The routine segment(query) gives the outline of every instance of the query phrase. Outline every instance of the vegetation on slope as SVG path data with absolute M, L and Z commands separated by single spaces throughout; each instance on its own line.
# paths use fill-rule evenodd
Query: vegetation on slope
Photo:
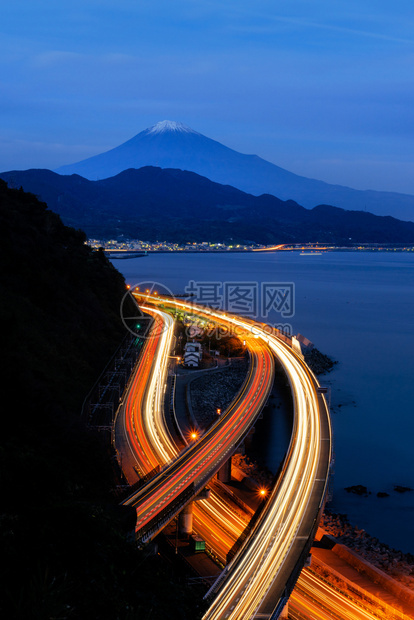
M 94 252 L 84 244 L 85 234 L 64 226 L 59 217 L 33 196 L 20 190 L 12 190 L 0 181 L 0 223 L 2 234 L 0 250 L 1 277 L 0 286 L 3 363 L 2 410 L 2 429 L 0 445 L 0 476 L 2 496 L 0 543 L 2 551 L 0 612 L 3 618 L 76 619 L 195 618 L 198 598 L 182 586 L 180 572 L 165 565 L 157 556 L 149 558 L 137 552 L 132 542 L 128 542 L 110 492 L 113 482 L 109 456 L 101 442 L 81 425 L 79 415 L 83 399 L 124 335 L 118 309 L 125 290 L 125 281 L 101 252 Z M 133 513 L 129 518 L 128 528 L 133 529 Z
M 294 243 L 317 242 L 348 246 L 357 243 L 414 243 L 414 222 L 404 222 L 389 216 L 379 216 L 363 211 L 350 211 L 327 205 L 306 209 L 292 200 L 283 201 L 271 195 L 254 196 L 227 185 L 221 185 L 192 172 L 147 166 L 143 168 L 126 170 L 113 177 L 97 181 L 89 181 L 77 175 L 62 176 L 47 170 L 32 170 L 1 173 L 0 177 L 39 195 L 70 225 L 83 228 L 90 237 L 102 239 L 124 236 L 149 241 L 163 240 L 172 242 L 207 241 L 234 243 Z

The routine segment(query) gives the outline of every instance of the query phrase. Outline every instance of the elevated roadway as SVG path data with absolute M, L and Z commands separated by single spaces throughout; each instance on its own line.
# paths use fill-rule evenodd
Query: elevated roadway
M 161 402 L 168 359 L 173 333 L 174 322 L 171 316 L 156 309 L 149 309 L 148 313 L 154 318 L 151 327 L 151 338 L 146 338 L 139 361 L 130 380 L 124 398 L 118 410 L 113 431 L 113 440 L 118 457 L 119 463 L 128 481 L 131 485 L 148 474 L 156 468 L 168 461 L 173 456 L 167 452 L 165 437 L 160 437 L 159 432 L 163 432 L 163 426 L 160 420 L 153 420 L 153 416 L 162 415 L 163 409 Z
M 331 459 L 331 427 L 328 409 L 323 394 L 319 393 L 319 383 L 302 359 L 272 331 L 261 325 L 216 311 L 197 307 L 182 301 L 160 300 L 154 297 L 153 304 L 173 305 L 189 312 L 198 313 L 250 332 L 261 343 L 270 347 L 286 371 L 292 390 L 294 405 L 294 426 L 291 442 L 282 473 L 260 518 L 250 536 L 209 593 L 214 598 L 204 620 L 228 618 L 271 618 L 279 615 L 299 575 L 310 549 L 320 516 L 323 510 Z
M 214 599 L 204 618 L 270 618 L 278 616 L 300 572 L 312 542 L 324 501 L 331 454 L 331 431 L 328 412 L 323 395 L 318 393 L 319 384 L 300 357 L 275 334 L 262 326 L 221 313 L 174 300 L 147 297 L 146 301 L 158 305 L 173 306 L 208 317 L 214 321 L 238 327 L 251 350 L 253 361 L 249 377 L 236 403 L 195 445 L 190 447 L 154 479 L 124 503 L 137 507 L 137 537 L 143 542 L 149 539 L 200 490 L 229 456 L 256 418 L 264 403 L 271 384 L 272 368 L 269 347 L 284 366 L 291 385 L 294 402 L 294 429 L 290 446 L 279 481 L 251 535 L 210 592 Z
M 137 539 L 143 543 L 151 539 L 190 501 L 197 495 L 234 451 L 237 446 L 247 433 L 264 406 L 273 383 L 273 358 L 269 348 L 258 343 L 257 339 L 246 331 L 245 338 L 251 358 L 249 375 L 236 401 L 198 441 L 191 445 L 171 463 L 163 467 L 162 471 L 143 487 L 135 492 L 124 503 L 135 508 L 137 512 Z M 160 454 L 168 443 L 165 437 L 159 441 L 161 421 L 149 420 L 157 408 L 152 406 L 149 394 L 155 394 L 149 386 L 145 404 L 145 412 L 141 412 L 141 419 L 148 422 L 139 428 L 135 420 L 133 431 L 140 449 L 143 448 L 142 463 L 147 458 L 149 464 L 153 464 L 151 455 L 156 445 Z M 131 432 L 132 424 L 125 418 L 124 427 L 127 434 Z M 161 462 L 170 456 L 171 452 L 160 457 Z M 151 377 L 155 377 L 159 374 L 156 369 Z

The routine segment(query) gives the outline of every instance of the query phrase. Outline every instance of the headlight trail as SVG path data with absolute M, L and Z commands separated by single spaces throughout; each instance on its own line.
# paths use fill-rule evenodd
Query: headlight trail
M 178 495 L 181 490 L 193 482 L 202 487 L 228 457 L 249 428 L 251 423 L 259 413 L 266 400 L 273 381 L 273 359 L 267 347 L 259 346 L 256 340 L 246 332 L 246 337 L 253 361 L 250 375 L 243 391 L 231 410 L 225 415 L 191 447 L 171 465 L 169 470 L 164 470 L 163 475 L 164 480 L 157 479 L 146 492 L 142 490 L 125 502 L 137 507 L 137 529 L 142 528 Z M 167 436 L 159 437 L 162 426 L 160 419 L 154 424 L 149 423 L 148 411 L 150 411 L 151 397 L 147 396 L 144 415 L 145 423 L 145 433 L 151 440 L 151 445 L 156 448 L 161 461 L 172 454 L 171 444 L 166 451 L 165 446 L 171 443 Z M 154 393 L 153 386 L 146 394 Z
M 145 341 L 140 360 L 134 373 L 124 401 L 120 408 L 115 425 L 114 441 L 119 455 L 128 445 L 128 450 L 123 459 L 122 465 L 127 479 L 132 477 L 128 473 L 131 469 L 131 461 L 135 470 L 140 471 L 141 476 L 150 472 L 160 464 L 164 464 L 173 458 L 174 454 L 170 447 L 172 442 L 168 436 L 168 429 L 157 421 L 162 409 L 162 402 L 168 364 L 168 356 L 173 335 L 174 322 L 171 316 L 153 308 L 145 308 L 146 312 L 155 318 L 150 337 Z M 166 436 L 159 436 L 162 432 Z
M 266 505 L 266 509 L 251 535 L 227 569 L 227 576 L 210 608 L 204 616 L 205 620 L 238 619 L 253 618 L 269 598 L 269 594 L 281 597 L 285 584 L 279 587 L 278 577 L 288 563 L 287 558 L 298 558 L 305 547 L 323 503 L 330 460 L 331 427 L 325 401 L 316 391 L 318 384 L 315 378 L 299 357 L 274 335 L 266 332 L 259 326 L 252 327 L 248 321 L 226 315 L 222 313 L 196 307 L 198 312 L 254 332 L 254 335 L 269 346 L 280 361 L 286 372 L 292 388 L 295 414 L 292 440 L 282 474 Z M 178 301 L 162 301 L 194 312 L 194 305 Z M 323 434 L 321 430 L 321 415 L 325 416 Z M 322 451 L 322 441 L 325 445 Z
M 133 419 L 134 437 L 138 434 L 142 441 L 147 440 L 145 453 L 139 452 L 139 464 L 143 474 L 150 473 L 158 463 L 161 467 L 176 458 L 180 452 L 169 432 L 163 413 L 163 405 L 164 387 L 168 368 L 168 358 L 171 348 L 174 322 L 170 314 L 153 308 L 141 306 L 141 310 L 163 322 L 155 324 L 151 331 L 154 337 L 155 348 L 144 349 L 143 356 L 154 355 L 150 374 L 137 373 L 128 398 L 134 402 Z M 233 513 L 228 505 L 212 490 L 209 501 L 195 502 L 193 511 L 196 529 L 202 534 L 213 531 L 215 536 L 218 556 L 225 563 L 227 550 L 232 544 L 232 537 L 227 532 L 223 532 L 220 526 L 224 513 L 234 523 L 235 527 L 245 528 L 248 522 L 245 518 Z M 141 364 L 145 367 L 142 360 Z M 146 396 L 142 397 L 145 392 Z
M 280 482 L 274 489 L 261 519 L 244 547 L 228 568 L 228 576 L 204 618 L 208 620 L 254 618 L 272 587 L 277 592 L 277 578 L 297 538 L 298 532 L 309 506 L 319 461 L 321 438 L 318 403 L 314 384 L 307 369 L 296 356 L 287 349 L 286 345 L 273 336 L 263 333 L 263 337 L 281 362 L 287 373 L 293 391 L 295 416 L 292 440 L 288 456 Z M 330 451 L 327 461 L 327 469 L 330 461 Z M 319 510 L 318 504 L 315 516 Z
M 310 618 L 314 620 L 331 620 L 332 618 L 340 620 L 376 620 L 387 617 L 383 615 L 383 610 L 367 601 L 363 604 L 355 599 L 349 591 L 343 592 L 329 584 L 308 569 L 304 569 L 301 575 L 289 601 L 289 609 L 293 618 Z
M 240 619 L 253 618 L 274 608 L 282 596 L 286 582 L 306 548 L 323 504 L 330 459 L 331 428 L 324 398 L 315 391 L 319 383 L 299 357 L 273 334 L 267 332 L 259 325 L 253 327 L 250 321 L 183 302 L 147 296 L 145 303 L 170 305 L 203 315 L 218 322 L 236 326 L 244 332 L 253 360 L 250 375 L 236 403 L 197 443 L 182 454 L 159 476 L 124 502 L 137 508 L 137 531 L 155 522 L 160 514 L 189 484 L 195 483 L 198 489 L 207 482 L 224 460 L 228 458 L 257 415 L 266 400 L 273 378 L 273 366 L 268 346 L 280 361 L 286 372 L 292 389 L 295 415 L 292 439 L 280 478 L 272 493 L 260 518 L 249 538 L 226 569 L 226 577 L 203 620 Z M 144 412 L 145 432 L 139 435 L 143 451 L 150 450 L 148 443 L 154 448 L 158 462 L 174 455 L 171 438 L 162 429 L 164 424 L 151 404 L 156 400 L 156 374 L 161 372 L 161 361 L 156 363 L 157 373 L 153 373 Z
M 326 620 L 333 617 L 343 620 L 373 620 L 378 617 L 378 610 L 374 609 L 364 608 L 359 601 L 352 599 L 348 592 L 344 593 L 335 588 L 308 569 L 304 569 L 299 578 L 297 585 L 290 598 L 290 609 L 293 616 L 313 618 L 311 620 Z M 194 506 L 195 527 L 210 544 L 215 552 L 224 559 L 227 553 L 247 525 L 247 520 L 237 515 L 213 489 L 209 500 L 198 502 Z M 154 410 L 153 420 L 170 458 L 178 456 L 179 451 L 168 431 L 164 419 Z M 303 384 L 309 390 L 313 379 L 305 369 L 301 385 L 292 385 L 296 398 L 302 407 L 310 404 L 301 398 Z M 290 374 L 294 370 L 290 362 L 288 353 L 288 358 L 284 357 L 284 367 L 290 369 Z M 295 428 L 293 437 L 300 438 L 299 429 Z M 282 350 L 278 350 L 279 358 L 284 356 L 285 352 L 282 345 Z M 161 411 L 161 401 L 157 401 Z M 311 406 L 317 407 L 315 400 Z M 277 347 L 277 340 L 272 346 Z M 163 314 L 164 319 L 170 315 Z

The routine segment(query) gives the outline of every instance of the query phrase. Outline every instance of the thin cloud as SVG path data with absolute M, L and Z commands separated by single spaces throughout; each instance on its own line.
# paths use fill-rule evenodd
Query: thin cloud
M 357 29 L 318 22 L 311 21 L 294 18 L 287 18 L 280 16 L 274 16 L 270 18 L 276 21 L 280 21 L 308 27 L 340 32 L 365 37 L 400 43 L 414 44 L 414 39 L 408 39 L 400 37 L 395 37 L 381 33 Z
M 324 22 L 285 16 L 281 15 L 272 15 L 249 10 L 238 6 L 231 9 L 239 14 L 250 18 L 255 17 L 263 19 L 267 25 L 263 26 L 258 26 L 251 24 L 245 26 L 232 24 L 229 28 L 234 31 L 257 32 L 257 33 L 272 32 L 272 28 L 269 26 L 269 22 L 275 22 L 295 25 L 303 27 L 344 33 L 361 37 L 405 44 L 414 44 L 414 38 L 399 37 L 383 33 L 377 31 L 341 26 Z M 206 3 L 211 5 L 216 3 L 210 2 Z

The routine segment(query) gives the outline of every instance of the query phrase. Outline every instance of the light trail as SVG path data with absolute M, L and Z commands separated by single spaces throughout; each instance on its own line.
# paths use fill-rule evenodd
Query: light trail
M 152 519 L 185 488 L 194 481 L 200 489 L 214 474 L 248 430 L 264 403 L 270 388 L 270 382 L 273 378 L 273 364 L 270 353 L 259 346 L 255 340 L 251 339 L 250 345 L 254 358 L 253 368 L 246 386 L 234 407 L 219 419 L 217 423 L 198 440 L 184 455 L 179 457 L 173 464 L 170 470 L 163 473 L 164 481 L 159 477 L 156 485 L 151 487 L 144 497 L 140 491 L 124 503 L 136 506 L 137 510 L 137 525 L 138 529 L 144 526 Z
M 367 601 L 363 605 L 361 600 L 356 599 L 349 590 L 342 591 L 338 586 L 334 587 L 329 582 L 307 568 L 304 568 L 289 599 L 289 616 L 293 618 L 313 620 L 377 620 L 385 617 L 382 609 L 376 605 Z M 200 503 L 198 512 L 194 506 L 194 528 L 206 541 L 216 555 L 225 558 L 248 524 L 248 517 L 234 519 L 234 514 L 218 492 L 212 489 L 210 499 Z M 213 508 L 211 502 L 216 502 Z M 396 617 L 400 617 L 397 611 Z
M 180 451 L 170 434 L 165 420 L 163 403 L 165 382 L 168 370 L 168 358 L 171 348 L 174 322 L 170 314 L 157 309 L 141 306 L 141 310 L 162 322 L 152 328 L 151 332 L 154 336 L 154 343 L 156 347 L 151 367 L 152 375 L 138 372 L 127 399 L 131 399 L 134 403 L 133 416 L 133 423 L 134 431 L 140 438 L 146 437 L 148 441 L 144 457 L 140 452 L 139 465 L 144 474 L 151 472 L 157 464 L 162 466 L 178 457 Z M 208 501 L 202 500 L 195 502 L 193 512 L 195 523 L 195 529 L 204 537 L 214 525 L 216 552 L 221 561 L 225 563 L 228 549 L 232 546 L 232 537 L 227 532 L 223 532 L 220 527 L 220 522 L 225 513 L 236 528 L 244 529 L 248 523 L 246 519 L 234 513 L 213 489 Z M 154 352 L 152 347 L 144 351 L 143 357 L 147 357 Z M 146 397 L 142 398 L 145 387 Z M 141 361 L 141 365 L 145 367 L 145 362 Z
M 249 321 L 234 317 L 181 302 L 147 296 L 145 302 L 171 304 L 242 329 L 246 335 L 254 362 L 247 384 L 234 407 L 192 447 L 149 485 L 124 503 L 137 507 L 137 530 L 154 521 L 159 513 L 192 482 L 201 487 L 215 472 L 225 458 L 231 455 L 232 448 L 248 428 L 267 397 L 272 367 L 266 346 L 271 348 L 286 370 L 293 392 L 295 414 L 292 440 L 282 474 L 253 533 L 227 568 L 227 576 L 210 608 L 204 616 L 205 620 L 240 619 L 253 618 L 270 599 L 275 606 L 282 595 L 286 581 L 306 546 L 317 516 L 322 506 L 330 458 L 330 429 L 328 417 L 328 436 L 321 436 L 320 405 L 327 407 L 322 397 L 316 394 L 317 381 L 298 357 L 281 341 L 258 326 L 253 327 Z M 317 472 L 321 456 L 321 442 L 327 439 L 323 468 L 317 480 Z M 156 432 L 150 436 L 156 445 L 159 438 Z M 158 418 L 157 429 L 161 426 Z
M 141 310 L 149 314 L 160 317 L 161 332 L 155 356 L 152 363 L 152 371 L 149 382 L 147 384 L 147 392 L 145 402 L 141 413 L 145 431 L 152 449 L 156 455 L 156 462 L 163 464 L 168 462 L 177 455 L 173 440 L 162 418 L 163 412 L 163 401 L 168 369 L 168 358 L 174 333 L 174 321 L 171 315 L 153 308 L 148 308 L 142 305 Z
M 226 570 L 227 576 L 215 599 L 204 617 L 205 620 L 240 619 L 253 618 L 266 601 L 271 590 L 281 598 L 284 587 L 279 587 L 278 578 L 288 563 L 290 556 L 298 559 L 303 551 L 314 526 L 315 520 L 322 507 L 330 461 L 330 448 L 331 430 L 325 400 L 316 394 L 317 381 L 299 357 L 275 336 L 266 332 L 259 326 L 253 326 L 247 321 L 218 312 L 197 307 L 196 311 L 252 332 L 256 338 L 269 345 L 284 367 L 292 387 L 295 414 L 292 440 L 282 474 L 268 501 L 265 511 L 248 540 Z M 325 408 L 329 435 L 321 437 L 320 405 Z M 172 300 L 162 301 L 194 312 L 194 305 Z M 310 524 L 307 535 L 298 532 L 306 519 Z M 321 456 L 321 440 L 327 440 L 327 447 Z M 320 462 L 323 461 L 321 477 L 317 480 L 317 472 Z M 159 303 L 158 299 L 150 298 L 151 303 Z
M 216 423 L 214 430 L 210 429 L 195 445 L 188 448 L 185 455 L 177 458 L 168 471 L 164 471 L 162 477 L 166 480 L 157 479 L 145 497 L 139 492 L 125 502 L 129 505 L 137 505 L 137 528 L 141 529 L 186 487 L 194 481 L 201 487 L 207 482 L 238 443 L 265 402 L 273 380 L 273 361 L 270 353 L 264 346 L 259 346 L 256 340 L 246 333 L 245 337 L 253 359 L 252 369 L 245 387 L 232 409 Z M 176 455 L 173 445 L 160 416 L 162 409 L 160 391 L 157 395 L 157 386 L 161 385 L 162 381 L 155 382 L 162 371 L 160 366 L 162 358 L 166 359 L 168 343 L 159 347 L 160 356 L 153 362 L 154 370 L 148 382 L 145 405 L 141 412 L 142 423 L 139 423 L 139 416 L 134 416 L 134 430 L 140 439 L 140 443 L 145 444 L 147 468 L 154 466 L 154 452 L 158 463 L 165 462 Z M 215 519 L 219 518 L 219 507 L 213 505 L 220 500 L 214 500 L 212 508 L 215 513 Z M 172 318 L 162 312 L 162 317 L 172 323 Z M 145 306 L 145 312 L 151 311 Z
M 256 252 L 266 252 L 280 250 L 286 245 L 284 244 L 281 244 L 277 245 L 264 248 L 255 248 L 251 251 Z
M 315 620 L 374 620 L 384 617 L 382 610 L 373 605 L 369 605 L 374 609 L 368 609 L 368 602 L 363 606 L 361 602 L 352 597 L 349 591 L 342 592 L 338 587 L 334 587 L 309 569 L 304 568 L 292 593 L 289 600 L 289 615 L 293 618 Z M 201 523 L 194 510 L 195 522 L 194 526 L 200 533 L 216 554 L 227 554 L 242 533 L 249 520 L 241 518 L 236 522 L 230 517 L 234 516 L 219 494 L 212 491 L 210 499 L 203 502 L 205 510 Z M 209 504 L 217 498 L 217 509 L 211 510 Z
M 228 568 L 229 575 L 215 600 L 205 615 L 205 620 L 254 618 L 267 594 L 274 583 L 293 544 L 308 507 L 317 470 L 321 440 L 319 420 L 319 411 L 315 389 L 311 382 L 308 371 L 295 355 L 287 350 L 287 346 L 272 336 L 262 333 L 264 338 L 281 362 L 287 373 L 293 391 L 295 416 L 293 434 L 288 459 L 285 463 L 285 469 L 280 482 L 275 488 L 267 504 L 265 514 L 253 532 L 248 542 Z
M 156 309 L 152 308 L 144 310 L 153 316 L 154 323 L 151 329 L 151 337 L 145 341 L 140 360 L 134 373 L 124 401 L 121 406 L 117 416 L 114 432 L 114 441 L 119 456 L 121 466 L 127 478 L 133 481 L 136 477 L 131 472 L 131 461 L 136 464 L 133 468 L 141 472 L 140 477 L 150 472 L 160 464 L 172 459 L 165 447 L 166 443 L 165 438 L 160 438 L 153 423 L 153 417 L 159 415 L 162 400 L 167 369 L 167 361 L 173 335 L 174 322 L 171 316 Z M 128 450 L 126 455 L 122 445 L 128 445 Z
M 349 592 L 346 593 L 338 590 L 307 569 L 302 572 L 289 601 L 289 612 L 292 617 L 297 618 L 308 618 L 312 620 L 332 620 L 332 618 L 340 620 L 377 620 L 385 617 L 382 610 L 374 607 L 370 610 L 367 603 L 363 606 L 352 597 Z
M 133 481 L 137 475 L 132 470 L 131 461 L 134 467 L 143 472 L 151 470 L 155 465 L 151 459 L 151 451 L 145 436 L 138 431 L 136 423 L 136 416 L 140 414 L 145 386 L 151 371 L 151 359 L 155 354 L 157 343 L 157 338 L 145 341 L 138 365 L 132 377 L 125 401 L 121 405 L 114 426 L 114 442 L 117 447 L 117 451 L 121 458 L 121 465 L 127 478 Z M 127 452 L 121 445 L 125 444 L 129 447 Z M 122 419 L 123 424 L 119 424 Z
M 359 601 L 354 600 L 350 595 L 333 587 L 308 569 L 304 569 L 292 594 L 289 601 L 290 615 L 295 618 L 307 617 L 311 620 L 326 620 L 334 618 L 341 620 L 373 620 L 382 616 L 381 610 L 364 608 Z M 213 490 L 209 500 L 197 503 L 194 507 L 195 529 L 208 541 L 215 552 L 221 557 L 225 556 L 247 525 L 246 519 L 236 515 L 221 497 Z M 172 438 L 166 430 L 165 420 L 159 416 L 154 416 L 154 423 L 168 450 L 170 458 L 176 456 L 179 451 Z M 302 378 L 306 384 L 311 379 L 307 370 Z M 300 399 L 301 389 L 296 386 L 296 398 Z M 289 366 L 289 360 L 284 359 L 285 367 Z M 278 351 L 280 358 L 285 352 Z M 165 360 L 168 353 L 165 350 Z M 305 406 L 303 400 L 300 406 Z M 158 402 L 161 410 L 161 401 Z M 314 401 L 313 406 L 318 405 Z M 245 616 L 235 616 L 241 618 Z
M 155 317 L 159 317 L 165 324 L 161 327 L 155 326 L 152 331 L 157 338 L 157 332 L 163 333 L 164 341 L 160 346 L 158 340 L 156 352 L 159 359 L 154 358 L 152 366 L 154 367 L 151 380 L 141 374 L 138 379 L 142 387 L 146 382 L 147 396 L 141 407 L 135 406 L 134 413 L 134 429 L 140 426 L 139 435 L 145 434 L 148 438 L 149 445 L 147 445 L 145 457 L 140 459 L 140 468 L 145 475 L 154 469 L 157 463 L 162 466 L 177 457 L 180 451 L 170 434 L 163 415 L 162 396 L 161 386 L 167 373 L 168 361 L 168 355 L 171 349 L 171 342 L 173 334 L 173 321 L 170 314 L 145 306 L 141 306 L 141 310 Z M 193 507 L 194 529 L 205 538 L 214 537 L 214 551 L 225 565 L 228 551 L 235 542 L 231 532 L 226 530 L 221 527 L 223 516 L 228 523 L 233 524 L 233 531 L 243 531 L 248 524 L 248 519 L 238 514 L 222 499 L 218 493 L 211 489 L 211 494 L 208 501 L 202 500 L 195 502 Z M 135 381 L 130 394 L 135 403 L 140 402 Z M 184 438 L 186 429 L 181 429 Z M 144 356 L 152 353 L 145 351 Z

